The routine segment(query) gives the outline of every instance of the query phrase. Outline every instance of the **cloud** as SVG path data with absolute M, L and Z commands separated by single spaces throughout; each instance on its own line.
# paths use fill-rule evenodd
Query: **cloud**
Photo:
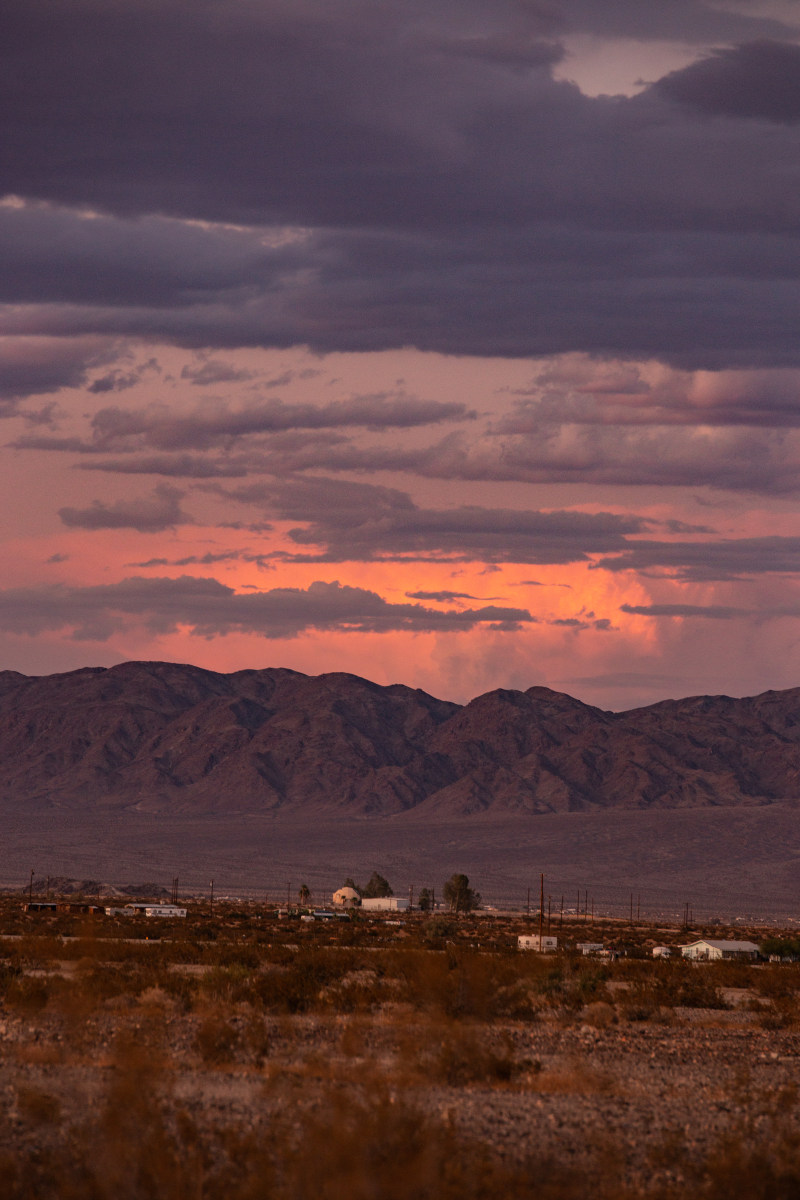
M 183 368 L 181 372 L 181 378 L 187 380 L 194 386 L 206 386 L 219 383 L 238 382 L 246 382 L 254 378 L 254 372 L 239 368 L 220 360 L 207 359 L 206 360 Z
M 680 580 L 700 582 L 731 580 L 771 573 L 795 574 L 800 572 L 800 537 L 763 536 L 747 538 L 733 538 L 721 541 L 675 542 L 658 542 L 643 540 L 630 543 L 624 551 L 615 557 L 599 559 L 595 564 L 597 568 L 613 572 L 627 571 L 670 573 Z
M 415 604 L 391 604 L 371 590 L 317 581 L 306 588 L 277 588 L 266 592 L 239 594 L 214 579 L 185 577 L 148 579 L 133 577 L 114 584 L 89 587 L 57 586 L 0 590 L 0 629 L 34 636 L 47 631 L 71 629 L 73 639 L 104 641 L 134 621 L 142 623 L 151 634 L 164 635 L 182 629 L 207 639 L 234 633 L 255 634 L 270 639 L 293 638 L 309 630 L 361 633 L 404 632 L 459 632 L 482 625 L 499 632 L 512 632 L 535 620 L 527 610 L 489 606 L 478 609 L 440 612 Z
M 627 535 L 644 532 L 650 524 L 639 517 L 605 513 L 589 514 L 572 511 L 547 512 L 485 507 L 474 505 L 442 509 L 420 508 L 404 491 L 350 481 L 308 478 L 273 484 L 255 484 L 221 493 L 241 502 L 265 507 L 278 520 L 302 523 L 289 528 L 287 537 L 298 547 L 319 547 L 313 551 L 286 552 L 284 557 L 300 562 L 421 560 L 544 563 L 588 562 L 591 555 L 621 551 L 627 547 Z
M 714 605 L 666 604 L 638 605 L 622 604 L 619 610 L 629 614 L 649 616 L 653 617 L 688 618 L 700 617 L 713 619 L 728 620 L 752 615 L 752 610 L 732 606 Z
M 706 367 L 799 362 L 794 314 L 800 306 L 795 186 L 785 167 L 799 151 L 789 88 L 795 47 L 781 41 L 797 31 L 778 21 L 684 0 L 665 6 L 561 0 L 553 5 L 441 0 L 331 0 L 331 4 L 184 3 L 8 0 L 0 14 L 0 68 L 14 99 L 0 125 L 4 151 L 0 189 L 26 199 L 0 210 L 0 251 L 7 266 L 0 283 L 11 331 L 163 338 L 189 347 L 306 344 L 321 352 L 410 346 L 447 353 L 528 356 L 582 350 L 598 356 L 633 354 Z M 589 97 L 552 74 L 565 35 L 583 31 L 630 38 L 677 37 L 698 45 L 701 61 L 632 97 Z M 731 93 L 774 114 L 767 138 L 759 121 L 708 121 L 707 109 Z M 749 44 L 720 54 L 705 47 L 747 39 Z M 210 365 L 197 379 L 218 382 Z M 696 101 L 676 104 L 680 88 Z
M 155 487 L 151 498 L 126 499 L 109 504 L 96 500 L 86 509 L 67 507 L 59 508 L 59 515 L 63 523 L 70 527 L 91 530 L 131 528 L 143 533 L 160 532 L 180 524 L 192 523 L 192 518 L 181 509 L 180 501 L 185 493 L 166 484 L 160 484 Z
M 70 449 L 89 454 L 157 450 L 172 452 L 230 447 L 239 439 L 246 438 L 252 447 L 254 437 L 283 432 L 359 427 L 374 431 L 389 429 L 412 429 L 446 421 L 475 419 L 475 413 L 459 403 L 423 399 L 401 393 L 361 394 L 322 405 L 302 404 L 285 404 L 279 400 L 255 401 L 236 407 L 215 401 L 188 413 L 177 412 L 160 403 L 140 409 L 115 407 L 102 408 L 91 419 L 91 438 L 87 441 L 70 440 L 66 445 L 60 439 L 28 436 L 19 438 L 15 446 L 25 449 Z
M 414 599 L 435 601 L 440 603 L 451 602 L 458 599 L 475 600 L 479 598 L 471 594 L 445 590 L 427 591 L 405 592 L 407 598 Z
M 765 40 L 761 40 L 731 48 L 718 49 L 712 55 L 681 70 L 670 73 L 656 85 L 660 93 L 705 113 L 719 114 L 738 119 L 747 118 L 783 124 L 800 123 L 800 46 Z
M 784 619 L 795 619 L 800 616 L 800 604 L 761 604 L 756 607 L 728 606 L 724 605 L 698 605 L 675 603 L 674 604 L 626 605 L 620 606 L 620 610 L 629 614 L 646 616 L 656 618 L 665 618 L 726 620 L 749 619 L 761 623 L 768 621 Z
M 19 338 L 0 337 L 0 417 L 17 415 L 19 401 L 31 395 L 49 394 L 83 384 L 91 367 L 107 360 L 115 352 L 104 340 L 91 337 L 66 340 L 37 336 Z

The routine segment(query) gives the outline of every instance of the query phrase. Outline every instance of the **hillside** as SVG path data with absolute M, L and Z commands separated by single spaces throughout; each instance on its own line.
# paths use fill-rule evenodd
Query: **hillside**
M 625 713 L 606 712 L 545 688 L 492 691 L 462 707 L 401 685 L 383 687 L 347 673 L 311 677 L 283 669 L 242 671 L 226 675 L 170 663 L 135 662 L 44 677 L 0 672 L 0 802 L 33 811 L 52 807 L 194 814 L 233 812 L 378 816 L 410 811 L 435 820 L 490 810 L 498 815 L 616 809 L 643 810 L 767 804 L 800 798 L 800 688 L 739 700 L 721 696 L 668 701 Z

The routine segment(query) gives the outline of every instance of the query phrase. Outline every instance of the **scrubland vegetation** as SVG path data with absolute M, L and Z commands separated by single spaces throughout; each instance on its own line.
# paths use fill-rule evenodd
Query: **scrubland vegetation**
M 191 911 L 187 921 L 24 915 L 18 900 L 0 905 L 0 1181 L 7 1200 L 391 1200 L 503 1197 L 735 1200 L 800 1197 L 800 1018 L 800 964 L 653 962 L 651 945 L 691 940 L 698 932 L 618 925 L 553 929 L 566 942 L 612 939 L 628 953 L 615 961 L 516 951 L 516 936 L 527 924 L 482 914 L 303 923 L 254 908 Z

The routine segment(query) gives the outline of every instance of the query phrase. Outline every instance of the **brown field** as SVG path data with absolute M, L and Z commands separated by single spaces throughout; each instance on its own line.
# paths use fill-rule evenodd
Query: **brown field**
M 552 929 L 564 941 L 614 941 L 627 955 L 614 961 L 581 958 L 574 950 L 546 956 L 516 951 L 516 935 L 530 928 L 523 917 L 422 915 L 305 923 L 256 906 L 191 907 L 186 921 L 25 914 L 18 898 L 0 903 L 0 1175 L 4 1200 L 414 1200 L 497 1197 L 564 1198 L 788 1198 L 800 1195 L 800 965 L 652 961 L 651 945 L 691 940 L 702 931 L 601 922 Z M 767 931 L 717 928 L 709 936 L 762 939 Z

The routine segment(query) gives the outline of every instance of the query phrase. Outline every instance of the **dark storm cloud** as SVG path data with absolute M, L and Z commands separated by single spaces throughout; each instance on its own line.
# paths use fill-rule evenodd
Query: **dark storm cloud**
M 84 460 L 76 465 L 82 470 L 124 474 L 137 474 L 158 475 L 174 478 L 208 479 L 215 478 L 234 478 L 248 475 L 256 466 L 252 456 L 221 460 L 206 456 L 184 454 L 166 455 L 148 455 L 119 459 Z M 60 439 L 67 445 L 58 445 L 59 439 L 29 437 L 20 438 L 14 445 L 19 448 L 47 450 L 74 449 L 81 453 L 85 452 L 85 442 L 69 445 L 69 439 Z
M 799 132 L 786 123 L 716 122 L 666 93 L 696 78 L 679 72 L 635 98 L 589 98 L 551 75 L 562 35 L 584 31 L 693 40 L 702 45 L 748 39 L 734 60 L 712 55 L 709 71 L 744 71 L 753 107 L 761 78 L 773 111 L 791 111 L 792 99 L 752 63 L 768 44 L 774 57 L 794 49 L 776 44 L 789 31 L 779 23 L 686 0 L 665 5 L 564 1 L 560 3 L 334 0 L 324 5 L 305 2 L 106 0 L 8 0 L 0 11 L 1 189 L 49 203 L 0 211 L 0 243 L 10 265 L 0 281 L 8 329 L 72 335 L 95 332 L 167 339 L 192 347 L 306 343 L 319 351 L 407 346 L 456 353 L 538 355 L 580 349 L 599 354 L 650 355 L 689 365 L 796 363 L 800 354 L 793 315 L 800 307 L 795 179 Z M 58 203 L 90 208 L 91 214 L 64 213 Z
M 85 446 L 89 452 L 115 452 L 140 449 L 175 450 L 207 449 L 230 443 L 238 438 L 286 430 L 361 427 L 369 430 L 411 428 L 457 419 L 471 419 L 475 416 L 461 404 L 426 400 L 400 393 L 388 394 L 360 395 L 322 405 L 289 405 L 276 400 L 257 402 L 236 408 L 220 403 L 182 416 L 160 405 L 139 410 L 116 408 L 101 409 L 92 419 L 92 440 Z
M 264 506 L 275 519 L 303 523 L 288 530 L 288 538 L 298 547 L 318 547 L 315 551 L 288 553 L 284 556 L 300 562 L 383 561 L 401 559 L 537 563 L 587 562 L 592 554 L 612 553 L 626 548 L 628 535 L 643 532 L 650 524 L 637 516 L 621 516 L 609 513 L 545 512 L 471 506 L 440 510 L 421 508 L 400 490 L 353 482 L 309 478 L 272 485 L 256 484 L 226 493 L 241 502 Z
M 656 617 L 677 617 L 684 618 L 701 617 L 713 619 L 729 620 L 751 615 L 752 611 L 744 608 L 719 605 L 662 604 L 644 605 L 622 604 L 619 610 L 629 614 Z
M 252 633 L 268 638 L 291 638 L 309 630 L 362 633 L 401 632 L 454 632 L 468 630 L 482 624 L 499 631 L 513 631 L 534 621 L 527 610 L 488 606 L 475 610 L 440 612 L 415 604 L 390 604 L 371 590 L 317 581 L 306 589 L 284 588 L 246 595 L 238 594 L 214 579 L 185 577 L 148 580 L 134 577 L 114 584 L 89 587 L 54 586 L 0 590 L 0 628 L 19 634 L 37 635 L 50 630 L 73 629 L 73 639 L 104 641 L 136 619 L 154 634 L 169 634 L 182 627 L 206 639 L 233 633 Z
M 738 607 L 719 605 L 663 604 L 643 605 L 626 605 L 620 605 L 620 611 L 636 615 L 641 615 L 657 618 L 694 618 L 718 620 L 752 619 L 758 622 L 786 619 L 794 619 L 800 616 L 800 604 L 790 605 L 761 605 L 757 608 Z
M 441 603 L 448 602 L 459 599 L 475 600 L 479 598 L 470 594 L 444 590 L 438 591 L 427 591 L 405 592 L 408 599 L 431 600 Z
M 601 559 L 595 564 L 599 568 L 615 572 L 631 570 L 647 573 L 671 574 L 683 581 L 703 582 L 740 579 L 769 573 L 800 573 L 800 537 L 763 536 L 759 537 L 689 543 L 644 541 L 632 542 L 618 557 Z
M 144 533 L 160 532 L 180 524 L 192 523 L 192 518 L 181 509 L 180 502 L 184 493 L 166 484 L 160 484 L 155 487 L 152 497 L 127 499 L 108 504 L 96 500 L 86 509 L 67 507 L 59 508 L 59 516 L 65 525 L 89 530 L 112 529 L 132 529 Z
M 667 3 L 644 3 L 640 0 L 606 0 L 600 5 L 594 0 L 560 0 L 556 8 L 572 31 L 589 32 L 602 37 L 635 38 L 643 41 L 664 40 L 676 42 L 697 43 L 703 46 L 713 42 L 745 40 L 757 37 L 784 37 L 791 33 L 781 21 L 756 14 L 731 11 L 703 0 L 671 0 Z
M 783 44 L 764 40 L 728 49 L 717 50 L 712 56 L 666 76 L 656 85 L 661 93 L 703 112 L 739 118 L 754 118 L 782 124 L 800 123 L 800 46 Z
M 107 362 L 112 353 L 107 344 L 99 339 L 90 338 L 65 341 L 43 337 L 7 338 L 0 340 L 0 417 L 16 415 L 19 401 L 27 396 L 57 392 L 64 388 L 77 387 L 85 382 L 88 371 L 98 363 Z

